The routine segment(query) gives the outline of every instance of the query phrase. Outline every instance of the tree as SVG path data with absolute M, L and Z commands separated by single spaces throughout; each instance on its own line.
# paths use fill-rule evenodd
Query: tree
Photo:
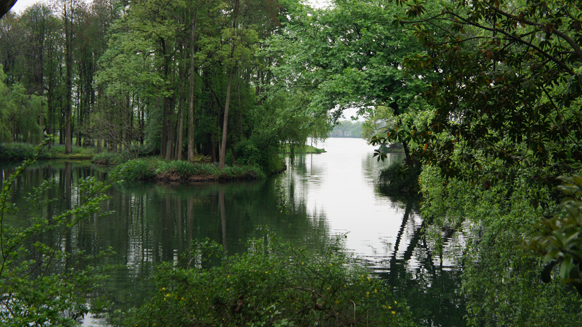
M 582 58 L 579 41 L 582 37 L 582 16 L 578 1 L 545 2 L 541 1 L 454 1 L 442 4 L 440 13 L 431 15 L 426 12 L 426 2 L 407 3 L 407 16 L 399 19 L 401 26 L 412 26 L 427 50 L 425 54 L 407 59 L 404 64 L 412 73 L 438 72 L 439 77 L 425 94 L 436 110 L 426 125 L 415 125 L 409 132 L 392 128 L 383 141 L 404 138 L 420 144 L 413 149 L 413 155 L 432 168 L 424 171 L 425 209 L 450 218 L 450 206 L 443 197 L 461 184 L 472 198 L 494 199 L 501 212 L 472 219 L 483 224 L 482 249 L 495 249 L 511 259 L 511 267 L 502 267 L 502 273 L 516 270 L 513 264 L 523 259 L 515 248 L 501 249 L 500 244 L 516 242 L 493 232 L 509 222 L 516 224 L 543 215 L 540 234 L 535 235 L 530 224 L 525 224 L 517 237 L 528 240 L 529 246 L 540 254 L 546 264 L 542 272 L 542 280 L 549 281 L 554 267 L 559 266 L 562 281 L 572 283 L 580 290 L 580 271 L 579 236 L 580 177 L 564 178 L 577 172 L 581 169 L 582 148 L 579 141 L 582 136 L 581 85 L 580 65 Z M 562 194 L 551 193 L 560 178 L 567 183 L 560 188 L 573 197 L 564 201 L 565 214 L 556 205 Z M 441 40 L 434 39 L 435 23 L 445 21 L 454 26 Z M 528 273 L 538 268 L 538 263 L 531 262 L 518 269 Z M 512 211 L 517 193 L 525 203 L 520 210 Z M 428 180 L 430 175 L 442 175 L 438 182 Z M 498 301 L 497 297 L 490 296 L 489 301 Z
M 345 108 L 358 108 L 361 114 L 371 113 L 374 107 L 387 106 L 393 108 L 396 117 L 419 110 L 422 100 L 418 95 L 422 94 L 427 86 L 428 77 L 421 79 L 415 75 L 406 75 L 401 65 L 403 57 L 422 53 L 422 48 L 409 31 L 392 26 L 393 16 L 403 10 L 379 1 L 361 1 L 339 0 L 334 2 L 330 8 L 318 10 L 307 8 L 285 26 L 283 35 L 275 37 L 271 44 L 273 54 L 282 55 L 283 63 L 273 69 L 280 82 L 288 87 L 300 88 L 309 94 L 310 100 L 307 105 L 311 111 L 321 115 L 331 114 L 332 120 L 337 120 Z M 408 140 L 401 139 L 407 153 L 407 161 L 412 161 L 408 152 Z
M 404 62 L 408 70 L 417 74 L 437 71 L 441 77 L 431 85 L 427 93 L 429 101 L 437 109 L 429 124 L 414 127 L 411 131 L 391 130 L 387 140 L 392 140 L 398 137 L 413 141 L 420 145 L 414 151 L 414 155 L 428 163 L 441 166 L 443 173 L 450 175 L 464 174 L 474 179 L 484 178 L 492 180 L 491 173 L 503 178 L 507 173 L 506 168 L 519 163 L 537 171 L 540 181 L 550 179 L 555 183 L 554 176 L 579 170 L 582 150 L 578 141 L 582 135 L 580 122 L 579 99 L 582 91 L 578 69 L 582 54 L 576 41 L 581 37 L 579 5 L 576 1 L 550 2 L 526 1 L 517 3 L 506 1 L 482 1 L 470 2 L 455 1 L 444 5 L 440 14 L 431 15 L 426 12 L 426 3 L 409 4 L 408 16 L 400 19 L 402 26 L 413 26 L 416 34 L 426 47 L 426 52 L 415 58 L 411 57 Z M 454 26 L 442 39 L 434 39 L 435 22 L 446 21 Z M 487 162 L 491 168 L 489 176 L 483 176 L 481 169 Z

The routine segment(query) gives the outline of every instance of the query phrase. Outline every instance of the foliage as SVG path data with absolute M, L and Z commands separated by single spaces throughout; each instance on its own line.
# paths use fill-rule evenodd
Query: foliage
M 575 175 L 571 177 L 561 177 L 563 184 L 559 187 L 568 197 L 564 199 L 561 206 L 565 210 L 565 214 L 559 214 L 541 221 L 539 226 L 540 232 L 538 236 L 529 242 L 529 247 L 543 256 L 544 261 L 546 264 L 542 272 L 542 280 L 547 283 L 551 280 L 552 271 L 554 267 L 559 268 L 559 275 L 561 280 L 565 283 L 569 283 L 575 286 L 579 293 L 582 294 L 582 238 L 580 234 L 582 231 L 582 177 Z
M 578 27 L 582 18 L 578 2 L 500 1 L 484 1 L 454 1 L 440 3 L 438 14 L 428 12 L 432 2 L 419 1 L 407 6 L 407 13 L 399 18 L 400 26 L 413 28 L 418 39 L 425 45 L 426 51 L 418 56 L 411 56 L 403 63 L 411 74 L 437 74 L 438 79 L 433 82 L 425 95 L 435 110 L 427 125 L 416 124 L 406 129 L 393 127 L 380 139 L 388 141 L 407 140 L 416 144 L 413 155 L 424 162 L 439 166 L 444 174 L 466 177 L 476 182 L 481 178 L 482 168 L 497 159 L 496 165 L 489 167 L 499 173 L 498 181 L 507 176 L 505 169 L 515 164 L 524 164 L 538 172 L 536 179 L 555 184 L 555 176 L 579 170 L 582 151 L 579 142 L 580 126 L 579 98 L 581 94 L 578 67 L 582 55 L 575 40 L 580 38 L 582 32 Z M 440 24 L 450 24 L 449 33 L 439 34 Z
M 420 188 L 418 179 L 421 172 L 421 164 L 415 164 L 411 166 L 395 162 L 386 168 L 380 170 L 379 181 L 383 186 L 382 190 L 388 194 L 400 193 L 402 192 L 406 193 L 417 194 L 420 192 Z
M 26 141 L 32 143 L 38 143 L 42 135 L 42 131 L 38 123 L 37 119 L 44 114 L 43 102 L 41 97 L 34 95 L 27 95 L 22 84 L 18 83 L 10 87 L 5 84 L 7 78 L 2 66 L 0 63 L 0 101 L 3 105 L 0 109 L 0 142 L 11 141 L 15 142 L 22 141 Z
M 232 180 L 259 179 L 265 178 L 265 175 L 260 168 L 253 166 L 227 166 L 221 171 L 215 164 L 193 163 L 185 161 L 168 161 L 156 158 L 141 158 L 128 161 L 117 166 L 112 170 L 113 175 L 128 181 L 137 180 L 148 180 L 156 178 L 161 180 L 180 181 L 190 181 L 194 182 L 205 181 Z
M 526 325 L 531 326 L 577 326 L 582 319 L 578 308 L 582 300 L 570 289 L 566 289 L 557 281 L 547 284 L 541 283 L 539 278 L 543 265 L 542 260 L 533 256 L 524 246 L 524 241 L 531 239 L 536 233 L 535 223 L 539 222 L 539 217 L 550 213 L 540 205 L 540 198 L 544 202 L 551 202 L 551 192 L 547 187 L 543 189 L 533 189 L 525 183 L 527 171 L 515 179 L 492 185 L 487 190 L 484 184 L 474 184 L 460 179 L 443 177 L 442 173 L 435 167 L 428 166 L 423 169 L 420 177 L 421 189 L 423 194 L 422 213 L 432 222 L 427 229 L 428 234 L 433 236 L 428 239 L 437 249 L 442 247 L 442 237 L 434 237 L 450 232 L 462 233 L 466 242 L 463 258 L 462 291 L 467 300 L 467 323 L 472 326 Z
M 65 155 L 64 146 L 62 145 L 53 145 L 50 149 L 44 148 L 42 150 L 35 158 L 42 160 L 47 159 L 91 159 L 94 155 L 95 149 L 90 147 L 73 147 L 72 152 Z M 35 155 L 35 146 L 25 143 L 6 143 L 4 144 L 0 144 L 0 161 L 21 161 L 33 158 Z
M 116 152 L 103 152 L 93 156 L 92 161 L 94 163 L 104 165 L 117 165 L 127 161 L 122 155 Z
M 317 254 L 309 252 L 304 248 L 280 243 L 267 234 L 265 238 L 250 240 L 247 254 L 226 256 L 219 245 L 208 241 L 196 243 L 188 257 L 182 258 L 177 268 L 174 264 L 161 265 L 156 274 L 157 291 L 148 303 L 136 311 L 132 318 L 125 322 L 125 326 L 176 326 L 195 325 L 246 326 L 369 326 L 413 326 L 407 307 L 393 298 L 388 289 L 381 281 L 371 276 L 368 270 L 360 266 L 350 257 L 331 247 L 325 253 Z
M 93 178 L 88 178 L 80 182 L 75 191 L 79 196 L 79 200 L 73 208 L 60 214 L 52 215 L 41 209 L 52 201 L 46 196 L 55 180 L 47 180 L 27 197 L 28 206 L 20 209 L 10 202 L 11 189 L 25 168 L 33 163 L 40 152 L 52 139 L 47 138 L 36 150 L 33 158 L 26 161 L 4 182 L 0 196 L 0 249 L 1 253 L 0 266 L 0 321 L 3 326 L 44 326 L 48 325 L 77 326 L 77 320 L 89 311 L 87 295 L 98 286 L 99 275 L 95 275 L 96 270 L 92 268 L 83 268 L 88 258 L 79 253 L 70 253 L 61 246 L 62 239 L 79 222 L 95 215 L 99 210 L 99 203 L 108 197 L 102 193 L 109 189 L 109 184 L 98 182 Z M 94 309 L 98 309 L 96 303 Z
M 29 144 L 19 143 L 11 143 L 7 144 L 0 144 L 0 161 L 20 161 L 30 159 L 32 159 L 34 156 L 35 147 Z M 38 154 L 38 159 L 44 159 L 49 156 L 48 151 L 43 148 Z
M 306 9 L 298 13 L 285 27 L 280 35 L 275 35 L 269 42 L 271 54 L 282 56 L 281 64 L 272 68 L 277 83 L 281 84 L 286 90 L 300 94 L 306 99 L 304 107 L 315 114 L 329 116 L 334 121 L 341 117 L 343 110 L 349 108 L 357 108 L 362 115 L 373 114 L 374 108 L 383 107 L 393 108 L 395 117 L 402 118 L 402 125 L 408 125 L 416 112 L 424 110 L 426 101 L 420 96 L 428 86 L 429 78 L 428 74 L 421 78 L 413 74 L 406 75 L 402 67 L 403 58 L 423 53 L 421 45 L 410 31 L 392 25 L 393 16 L 404 13 L 403 9 L 384 1 L 369 0 L 365 1 L 337 0 L 327 9 Z

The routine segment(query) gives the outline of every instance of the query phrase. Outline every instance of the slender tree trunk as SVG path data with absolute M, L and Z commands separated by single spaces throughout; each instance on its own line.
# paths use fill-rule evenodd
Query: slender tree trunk
M 195 63 L 194 59 L 195 45 L 195 38 L 198 15 L 197 9 L 196 12 L 192 19 L 193 19 L 191 32 L 190 53 L 190 74 L 189 97 L 188 126 L 188 161 L 193 162 L 195 153 L 195 142 L 194 135 L 195 131 L 194 106 L 195 98 L 194 100 L 195 84 Z
M 67 8 L 67 1 L 64 5 L 65 34 L 66 48 L 65 46 L 66 58 L 66 75 L 65 86 L 66 90 L 65 109 L 65 154 L 68 154 L 72 152 L 72 129 L 71 122 L 72 100 L 72 70 L 73 66 L 72 57 L 72 44 L 71 25 L 72 23 L 69 18 L 70 16 L 70 6 Z
M 223 122 L 222 139 L 219 157 L 219 169 L 222 170 L 225 165 L 226 143 L 227 137 L 228 119 L 230 99 L 232 79 L 234 72 L 234 66 L 230 68 L 229 74 L 226 95 L 225 108 Z
M 174 101 L 173 98 L 170 102 L 169 112 L 172 114 L 169 113 L 167 119 L 167 136 L 166 151 L 166 155 L 165 157 L 168 161 L 173 159 L 172 153 L 173 145 L 175 125 L 176 124 L 175 117 L 174 105 Z
M 184 112 L 183 108 L 184 104 L 184 96 L 183 87 L 182 85 L 182 90 L 179 101 L 179 105 L 177 129 L 176 133 L 177 139 L 176 152 L 176 156 L 175 156 L 177 160 L 182 160 L 183 140 L 183 123 L 184 119 L 183 118 Z
M 166 147 L 167 137 L 168 117 L 167 119 L 169 109 L 168 108 L 169 104 L 168 103 L 169 101 L 168 97 L 164 97 L 163 102 L 162 123 L 162 132 L 160 148 L 160 153 L 161 157 L 166 157 Z

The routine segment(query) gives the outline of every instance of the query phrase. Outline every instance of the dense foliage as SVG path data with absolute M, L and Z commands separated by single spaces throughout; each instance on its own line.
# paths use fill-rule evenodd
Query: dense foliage
M 0 21 L 0 80 L 0 140 L 34 142 L 42 132 L 58 131 L 68 153 L 75 133 L 77 144 L 94 144 L 138 157 L 138 142 L 167 161 L 134 160 L 122 167 L 128 178 L 148 178 L 157 172 L 183 180 L 193 172 L 217 176 L 236 164 L 262 167 L 267 174 L 281 168 L 281 144 L 288 143 L 291 152 L 309 137 L 327 137 L 331 124 L 348 108 L 355 108 L 367 118 L 362 134 L 376 145 L 401 144 L 406 159 L 402 165 L 395 165 L 383 174 L 394 192 L 410 191 L 416 182 L 423 196 L 422 210 L 431 233 L 463 232 L 470 236 L 463 249 L 463 295 L 468 299 L 467 322 L 473 325 L 580 325 L 580 298 L 568 284 L 582 290 L 581 266 L 580 177 L 563 177 L 580 174 L 582 154 L 582 113 L 580 109 L 582 90 L 582 2 L 574 0 L 555 1 L 457 0 L 439 2 L 419 0 L 334 0 L 328 8 L 315 9 L 290 0 L 204 0 L 140 1 L 97 0 L 90 6 L 66 0 L 60 12 L 38 4 L 19 16 L 8 15 Z M 171 314 L 177 324 L 206 314 L 210 322 L 234 324 L 245 322 L 310 323 L 327 318 L 349 317 L 342 301 L 319 303 L 318 293 L 300 294 L 300 306 L 320 305 L 328 311 L 307 309 L 294 316 L 288 295 L 292 288 L 279 289 L 278 282 L 297 283 L 293 275 L 310 277 L 305 281 L 316 283 L 318 275 L 304 275 L 309 272 L 331 273 L 315 267 L 308 271 L 287 261 L 302 252 L 292 252 L 284 256 L 266 256 L 260 252 L 226 260 L 211 270 L 164 269 L 160 276 L 161 286 L 173 291 L 156 295 L 153 303 L 163 311 L 144 306 L 142 313 L 155 320 Z M 244 280 L 246 265 L 266 265 L 274 259 L 276 264 L 264 271 L 276 271 L 284 279 L 272 279 L 268 273 L 257 285 L 284 298 L 247 296 Z M 193 307 L 197 283 L 211 284 L 216 301 Z M 256 316 L 236 315 L 226 309 L 240 302 L 251 305 Z M 210 157 L 218 166 L 169 161 L 186 157 L 193 163 L 196 154 Z M 563 181 L 568 198 L 559 206 L 564 194 L 555 188 Z M 232 276 L 239 293 L 226 293 Z M 350 269 L 337 271 L 339 280 L 350 278 Z M 441 247 L 435 239 L 427 239 L 437 251 Z M 375 153 L 380 159 L 387 156 L 382 147 Z M 292 274 L 280 269 L 286 264 Z
M 259 167 L 253 166 L 225 166 L 222 170 L 215 164 L 197 163 L 192 163 L 184 161 L 168 161 L 156 158 L 147 158 L 143 159 L 135 159 L 122 163 L 114 168 L 111 175 L 124 180 L 134 181 L 137 180 L 149 180 L 153 179 L 177 182 L 190 182 L 240 180 L 251 180 L 265 178 L 265 174 Z
M 202 326 L 207 325 L 236 326 L 369 326 L 413 326 L 408 308 L 394 298 L 380 280 L 370 275 L 367 269 L 358 265 L 356 261 L 331 246 L 324 253 L 316 254 L 305 249 L 273 240 L 273 235 L 267 235 L 263 238 L 249 241 L 247 254 L 227 256 L 219 245 L 208 241 L 196 243 L 189 255 L 181 259 L 177 267 L 173 264 L 166 264 L 156 272 L 157 291 L 149 302 L 135 312 L 134 317 L 124 322 L 128 326 Z
M 160 155 L 167 160 L 173 159 L 194 161 L 197 155 L 208 156 L 222 168 L 226 164 L 260 165 L 269 174 L 282 165 L 278 156 L 280 143 L 304 144 L 308 136 L 325 136 L 330 126 L 327 116 L 316 116 L 302 108 L 303 97 L 271 87 L 273 78 L 270 68 L 277 64 L 277 59 L 260 51 L 266 39 L 279 32 L 291 9 L 303 7 L 296 1 L 235 0 L 151 1 L 96 0 L 89 4 L 72 0 L 58 2 L 58 9 L 38 3 L 19 15 L 9 14 L 0 20 L 0 63 L 6 73 L 0 73 L 0 100 L 7 105 L 0 108 L 0 141 L 38 142 L 43 132 L 57 134 L 67 153 L 72 152 L 72 142 L 79 146 L 91 145 L 138 157 L 138 144 L 149 148 L 146 152 Z

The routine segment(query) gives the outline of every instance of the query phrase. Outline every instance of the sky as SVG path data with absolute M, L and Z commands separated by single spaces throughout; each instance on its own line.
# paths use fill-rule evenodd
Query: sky
M 11 11 L 16 13 L 21 14 L 25 9 L 34 4 L 38 2 L 45 2 L 47 1 L 37 0 L 17 0 L 16 4 L 12 7 Z

